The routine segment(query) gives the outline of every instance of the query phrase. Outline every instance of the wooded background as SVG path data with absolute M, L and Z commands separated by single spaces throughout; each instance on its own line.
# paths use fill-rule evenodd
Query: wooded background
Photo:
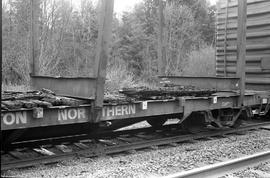
M 39 53 L 40 75 L 63 76 L 92 76 L 96 45 L 98 33 L 98 5 L 96 5 L 90 0 L 81 0 L 79 8 L 75 8 L 71 0 L 40 0 L 39 13 Z M 167 0 L 165 3 L 164 15 L 165 19 L 164 34 L 164 41 L 166 48 L 166 75 L 191 75 L 199 76 L 206 75 L 211 76 L 215 75 L 215 62 L 214 55 L 215 51 L 213 47 L 215 43 L 215 6 L 211 6 L 206 0 Z M 109 61 L 107 69 L 107 82 L 111 83 L 110 87 L 117 88 L 136 83 L 139 81 L 152 81 L 157 75 L 158 63 L 157 65 L 158 35 L 159 16 L 158 13 L 158 0 L 143 0 L 141 3 L 137 4 L 133 10 L 128 12 L 124 12 L 119 19 L 115 13 L 113 20 L 113 37 Z M 28 64 L 30 44 L 29 42 L 30 34 L 30 0 L 8 0 L 2 2 L 2 27 L 3 73 L 2 83 L 5 85 L 16 85 L 27 84 L 29 81 L 29 68 Z

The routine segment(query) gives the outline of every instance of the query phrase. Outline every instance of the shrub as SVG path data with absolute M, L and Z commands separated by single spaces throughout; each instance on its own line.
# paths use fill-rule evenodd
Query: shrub
M 2 84 L 2 91 L 13 91 L 20 92 L 18 91 L 23 92 L 30 90 L 32 88 L 28 85 L 20 85 L 6 84 Z
M 206 46 L 202 47 L 198 50 L 193 51 L 188 55 L 187 64 L 185 68 L 184 67 L 183 75 L 188 76 L 215 76 L 216 72 L 215 71 L 215 50 L 213 47 L 209 46 Z
M 109 65 L 107 68 L 107 72 L 105 86 L 105 92 L 112 93 L 118 92 L 121 88 L 126 87 L 131 87 L 135 86 L 134 75 L 130 73 L 128 69 L 126 64 L 122 61 L 123 62 L 119 62 Z

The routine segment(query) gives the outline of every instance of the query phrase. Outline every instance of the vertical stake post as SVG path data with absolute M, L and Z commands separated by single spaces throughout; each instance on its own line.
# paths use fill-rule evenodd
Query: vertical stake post
M 238 0 L 238 19 L 237 38 L 237 77 L 241 78 L 240 79 L 240 96 L 238 104 L 239 107 L 244 105 L 245 88 L 246 76 L 245 67 L 246 69 L 246 31 L 247 11 L 247 0 Z
M 39 0 L 31 0 L 31 20 L 30 37 L 30 51 L 29 55 L 30 61 L 29 63 L 30 67 L 30 75 L 38 75 L 39 71 L 39 67 L 38 52 L 38 18 L 39 12 L 38 14 L 39 8 Z M 33 83 L 32 84 L 33 86 Z
M 166 57 L 166 50 L 164 44 L 164 25 L 165 27 L 164 18 L 164 5 L 163 0 L 159 0 L 159 24 L 158 41 L 158 72 L 160 76 L 165 75 Z
M 109 45 L 112 34 L 113 9 L 114 7 L 114 0 L 100 0 L 100 4 L 99 25 L 98 34 L 97 49 L 95 59 L 95 76 L 97 80 L 96 85 L 95 103 L 94 104 L 95 109 L 101 109 L 103 105 L 104 93 L 104 88 L 106 75 L 106 71 L 107 63 L 109 55 Z

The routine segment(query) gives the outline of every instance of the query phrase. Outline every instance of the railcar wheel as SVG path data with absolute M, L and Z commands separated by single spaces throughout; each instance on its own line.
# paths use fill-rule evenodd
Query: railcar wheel
M 159 128 L 163 126 L 163 125 L 167 120 L 167 118 L 149 118 L 151 119 L 147 119 L 147 123 L 149 124 L 154 128 Z

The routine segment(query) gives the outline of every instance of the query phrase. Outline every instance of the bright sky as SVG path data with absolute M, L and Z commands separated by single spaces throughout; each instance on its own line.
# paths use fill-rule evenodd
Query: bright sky
M 133 8 L 135 4 L 140 2 L 143 0 L 115 0 L 114 10 L 115 12 L 120 14 L 124 11 L 128 11 Z M 74 5 L 77 6 L 78 6 L 80 1 L 74 0 L 73 1 Z M 206 0 L 208 1 L 212 4 L 214 4 L 219 0 Z M 2 3 L 9 1 L 7 0 L 3 0 Z M 96 1 L 98 0 L 93 0 Z
M 124 11 L 129 11 L 129 9 L 132 9 L 136 3 L 143 1 L 141 0 L 115 0 L 114 11 L 118 13 L 122 13 Z M 216 0 L 207 0 L 210 1 L 211 4 L 214 4 L 218 1 Z
M 135 4 L 140 2 L 143 0 L 115 0 L 114 9 L 115 12 L 120 13 L 124 11 L 128 11 L 129 9 L 133 8 Z

